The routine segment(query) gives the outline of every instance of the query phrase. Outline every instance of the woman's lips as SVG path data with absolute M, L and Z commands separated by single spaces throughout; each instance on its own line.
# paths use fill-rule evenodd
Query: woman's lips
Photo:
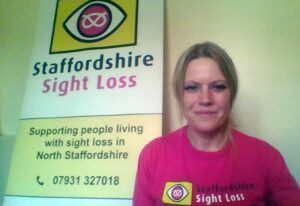
M 197 115 L 205 117 L 210 117 L 215 115 L 216 114 L 218 113 L 215 111 L 198 111 L 194 113 L 198 114 Z

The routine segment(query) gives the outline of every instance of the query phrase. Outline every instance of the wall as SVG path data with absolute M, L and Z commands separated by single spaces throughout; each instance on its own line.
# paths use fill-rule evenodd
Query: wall
M 0 71 L 1 77 L 0 86 L 1 90 L 0 95 L 1 100 L 0 103 L 0 136 L 15 136 L 17 131 L 19 114 L 20 114 L 27 76 L 29 69 L 32 47 L 34 37 L 35 27 L 37 19 L 37 12 L 39 4 L 39 0 L 21 1 L 15 1 L 1 0 L 0 5 L 1 10 L 0 17 L 1 25 L 0 36 L 1 48 L 0 46 L 1 58 Z
M 29 68 L 32 47 L 34 36 L 34 32 L 37 19 L 37 13 L 39 5 L 39 0 L 16 1 L 2 0 L 0 2 L 0 23 L 1 27 L 0 32 L 0 109 L 0 190 L 0 205 L 2 205 L 2 196 L 4 193 L 9 165 L 14 143 L 14 139 L 17 133 L 19 121 L 19 117 L 22 105 L 22 101 L 25 89 L 26 81 Z
M 229 0 L 165 0 L 165 70 L 164 133 L 180 127 L 183 122 L 178 114 L 178 110 L 170 87 L 171 75 L 177 59 L 181 52 L 193 43 L 208 40 L 216 42 L 226 49 L 233 59 L 238 69 L 240 84 L 238 97 L 233 111 L 237 126 L 241 130 L 249 134 L 266 140 L 279 149 L 284 156 L 293 174 L 300 184 L 300 169 L 298 148 L 300 144 L 300 129 L 299 125 L 300 115 L 300 95 L 298 95 L 300 88 L 300 63 L 299 59 L 300 51 L 297 47 L 300 43 L 300 29 L 298 25 L 300 5 L 297 0 L 283 1 L 279 0 L 251 1 Z M 1 173 L 0 192 L 4 192 L 7 171 L 14 138 L 17 133 L 19 119 L 29 66 L 39 5 L 39 0 L 17 1 L 1 0 L 0 5 L 0 23 L 1 27 L 0 34 L 0 139 L 0 161 Z

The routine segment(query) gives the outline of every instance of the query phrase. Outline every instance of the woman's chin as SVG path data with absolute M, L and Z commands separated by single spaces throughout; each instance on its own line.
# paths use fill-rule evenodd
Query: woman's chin
M 215 133 L 221 130 L 223 127 L 219 125 L 215 124 L 208 123 L 204 123 L 200 125 L 199 124 L 197 125 L 193 125 L 193 126 L 189 124 L 189 129 L 192 130 L 197 133 L 204 133 L 208 134 L 211 133 Z

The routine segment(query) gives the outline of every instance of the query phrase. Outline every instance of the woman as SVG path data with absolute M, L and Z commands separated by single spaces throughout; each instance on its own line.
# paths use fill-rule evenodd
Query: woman
M 230 113 L 237 91 L 238 83 L 234 64 L 226 52 L 215 43 L 207 42 L 193 46 L 183 53 L 177 64 L 174 76 L 174 86 L 176 96 L 183 114 L 187 121 L 187 125 L 171 133 L 156 139 L 146 145 L 140 156 L 133 202 L 134 206 L 181 205 L 225 205 L 254 206 L 273 205 L 300 206 L 300 192 L 299 187 L 289 171 L 282 157 L 278 151 L 264 141 L 248 136 L 234 129 L 231 123 Z

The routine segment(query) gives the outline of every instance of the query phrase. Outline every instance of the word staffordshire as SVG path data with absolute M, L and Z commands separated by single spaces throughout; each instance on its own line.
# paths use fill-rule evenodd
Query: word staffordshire
M 78 72 L 93 70 L 98 70 L 107 69 L 105 70 L 114 69 L 126 68 L 139 67 L 146 67 L 153 66 L 154 58 L 151 54 L 141 55 L 134 55 L 131 51 L 126 55 L 122 55 L 117 52 L 114 56 L 110 57 L 105 56 L 104 54 L 100 54 L 98 59 L 77 60 L 73 57 L 67 58 L 63 58 L 59 63 L 53 62 L 50 63 L 46 61 L 42 62 L 35 62 L 33 70 L 33 76 L 42 75 L 63 73 Z

